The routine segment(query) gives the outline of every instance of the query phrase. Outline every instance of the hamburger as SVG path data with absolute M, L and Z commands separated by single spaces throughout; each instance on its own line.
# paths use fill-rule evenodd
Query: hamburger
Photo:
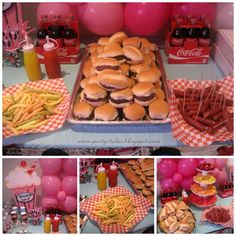
M 121 69 L 121 70 L 125 75 L 129 75 L 129 70 L 130 66 L 127 64 L 125 63 L 120 65 Z
M 158 82 L 160 80 L 161 74 L 160 69 L 159 71 L 152 69 L 151 69 L 144 71 L 140 72 L 137 76 L 137 80 L 140 82 L 149 82 L 153 83 L 153 84 Z
M 80 120 L 92 120 L 93 118 L 93 113 L 94 107 L 86 102 L 84 101 L 80 101 L 82 102 L 79 102 L 74 105 L 73 112 L 75 117 Z
M 144 58 L 140 50 L 135 47 L 131 46 L 126 46 L 122 48 L 124 55 L 128 64 L 138 64 L 143 63 L 144 59 Z
M 81 95 L 82 100 L 83 100 L 90 104 L 94 106 L 99 106 L 105 104 L 107 100 L 107 92 L 97 84 L 88 84 L 84 89 Z
M 88 84 L 93 84 L 94 83 L 99 85 L 99 79 L 97 75 L 94 75 L 89 78 L 88 79 Z
M 85 66 L 84 64 L 82 72 L 84 77 L 86 78 L 90 77 L 95 74 L 94 68 L 90 60 L 89 62 L 85 63 Z
M 123 47 L 128 46 L 132 46 L 137 48 L 138 49 L 139 49 L 141 44 L 140 39 L 139 37 L 132 37 L 125 39 L 123 42 Z
M 103 46 L 107 44 L 109 39 L 109 37 L 101 37 L 100 39 L 99 37 L 98 44 L 98 45 Z
M 80 83 L 80 87 L 83 89 L 87 86 L 89 82 L 89 78 L 86 78 L 82 79 Z
M 155 92 L 155 88 L 153 84 L 149 82 L 141 82 L 132 87 L 132 91 L 134 95 L 134 101 L 138 104 L 142 106 L 147 106 L 151 104 L 151 102 L 155 100 L 156 98 Z
M 164 91 L 160 88 L 158 88 L 160 87 L 156 88 L 156 95 L 158 99 L 164 100 L 165 99 L 165 95 Z
M 117 109 L 108 103 L 105 104 L 95 108 L 94 112 L 94 116 L 96 120 L 109 121 L 113 121 L 117 119 L 118 115 Z
M 103 51 L 116 50 L 121 50 L 122 49 L 119 43 L 115 42 L 111 42 L 113 43 L 109 43 L 105 45 L 103 49 L 105 50 Z
M 130 88 L 126 88 L 126 89 L 115 91 L 110 93 L 109 103 L 113 106 L 118 108 L 122 108 L 127 106 L 131 104 L 133 100 L 133 96 L 132 91 Z
M 116 42 L 120 44 L 122 44 L 123 41 L 129 37 L 123 32 L 118 32 L 114 34 L 109 38 L 108 42 L 110 43 L 115 42 Z
M 133 104 L 126 106 L 128 107 L 123 108 L 124 119 L 127 120 L 134 121 L 143 120 L 144 116 L 145 118 L 145 113 L 146 113 L 144 108 L 136 103 L 131 103 Z
M 149 69 L 149 66 L 145 63 L 140 63 L 142 64 L 132 65 L 130 66 L 129 71 L 129 76 L 132 78 L 136 79 L 137 75 L 137 74 L 141 72 Z
M 116 59 L 110 58 L 99 58 L 101 59 L 97 59 L 93 64 L 96 73 L 100 73 L 105 70 L 109 69 L 117 71 L 120 70 L 120 66 L 118 61 Z
M 100 46 L 96 43 L 90 43 L 92 44 L 88 44 L 88 49 L 90 54 L 93 54 L 94 52 L 98 52 L 97 51 L 99 47 Z
M 158 120 L 166 118 L 169 112 L 169 108 L 167 103 L 163 100 L 159 99 L 156 99 L 156 100 L 152 102 L 149 106 L 148 110 L 150 119 L 154 120 Z
M 123 54 L 123 51 L 120 49 L 113 49 L 105 51 L 104 52 L 99 54 L 98 57 L 99 58 L 112 58 L 118 61 L 120 64 L 125 62 L 126 60 Z

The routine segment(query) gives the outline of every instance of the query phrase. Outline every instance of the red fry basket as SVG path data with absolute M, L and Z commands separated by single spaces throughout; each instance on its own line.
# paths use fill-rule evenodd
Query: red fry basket
M 100 229 L 103 233 L 126 233 L 128 232 L 132 229 L 118 224 L 103 224 L 99 218 L 93 214 L 92 214 L 95 204 L 101 200 L 103 194 L 128 194 L 132 196 L 133 202 L 134 204 L 138 206 L 135 211 L 135 216 L 132 222 L 132 228 L 146 217 L 151 206 L 151 203 L 143 197 L 144 196 L 132 194 L 129 190 L 122 186 L 116 186 L 118 187 L 110 188 L 87 199 L 82 203 L 80 205 L 80 211 L 83 212 L 87 213 L 89 218 L 94 221 L 99 225 Z
M 39 127 L 35 129 L 29 130 L 26 131 L 21 133 L 20 135 L 31 133 L 38 133 L 49 132 L 62 127 L 65 121 L 68 112 L 70 100 L 70 96 L 66 86 L 63 79 L 59 78 L 60 79 L 40 80 L 42 81 L 32 82 L 28 82 L 21 84 L 17 84 L 10 87 L 4 89 L 3 92 L 3 96 L 9 95 L 7 94 L 14 95 L 21 87 L 21 86 L 25 84 L 31 88 L 38 89 L 45 89 L 47 90 L 59 92 L 63 94 L 63 101 L 57 106 L 57 110 L 62 112 L 59 114 L 55 114 L 51 116 L 48 120 L 48 123 Z M 11 130 L 7 127 L 3 127 L 3 138 L 7 138 L 12 137 L 17 135 Z
M 184 91 L 188 88 L 193 88 L 198 85 L 198 86 L 207 87 L 216 83 L 220 86 L 220 91 L 224 94 L 227 99 L 233 100 L 233 91 L 234 85 L 233 80 L 233 76 L 227 76 L 223 80 L 215 81 L 205 80 L 207 81 L 192 81 L 184 79 L 179 79 L 168 81 L 171 92 L 171 97 L 169 100 L 170 116 L 173 135 L 176 139 L 185 144 L 194 147 L 207 146 L 217 141 L 224 142 L 224 141 L 233 140 L 233 132 L 229 132 L 224 126 L 220 128 L 212 135 L 205 132 L 201 132 L 189 125 L 182 117 L 177 106 L 178 105 L 178 101 L 173 91 L 174 89 Z

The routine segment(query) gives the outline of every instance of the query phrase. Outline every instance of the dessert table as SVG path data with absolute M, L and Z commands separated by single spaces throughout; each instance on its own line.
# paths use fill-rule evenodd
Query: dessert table
M 213 231 L 222 229 L 223 227 L 224 226 L 208 223 L 209 222 L 204 222 L 200 220 L 203 209 L 191 205 L 190 208 L 194 215 L 196 219 L 196 225 L 195 229 L 193 233 L 200 234 L 205 234 Z M 229 206 L 233 200 L 233 196 L 231 197 L 225 198 L 221 198 L 221 197 L 217 195 L 217 201 L 215 205 L 218 206 Z M 158 199 L 158 209 L 157 214 L 159 213 L 161 205 L 160 206 L 160 202 Z M 158 229 L 159 231 L 159 226 Z
M 181 147 L 188 155 L 198 155 L 201 153 L 207 155 L 216 155 L 216 148 L 221 145 L 232 145 L 232 141 L 221 143 L 217 142 L 208 147 L 198 148 L 187 147 L 172 136 L 171 125 L 169 124 L 153 125 L 97 125 L 78 125 L 71 124 L 66 121 L 63 127 L 52 132 L 44 133 L 31 134 L 3 139 L 3 146 L 6 146 L 14 144 L 26 149 L 49 149 L 47 148 L 79 149 L 116 148 L 139 147 L 161 147 L 165 146 L 170 147 L 178 147 L 181 151 Z M 167 63 L 167 59 L 163 50 L 161 50 L 162 57 L 168 80 L 172 80 L 178 78 L 184 78 L 193 80 L 210 79 L 218 80 L 223 78 L 224 76 L 214 61 L 210 59 L 208 64 L 204 65 L 170 65 Z M 28 81 L 24 68 L 16 68 L 4 66 L 3 69 L 3 86 L 8 87 L 17 84 L 23 83 Z M 73 87 L 80 64 L 73 65 L 62 65 L 63 77 L 64 80 L 69 92 L 72 92 Z M 45 73 L 44 65 L 41 65 L 42 71 Z
M 86 195 L 89 199 L 89 197 L 98 193 L 99 191 L 97 188 L 97 182 L 94 176 L 92 168 L 90 168 L 88 173 L 92 175 L 91 182 L 83 183 L 85 184 L 80 184 L 80 194 L 82 195 Z M 132 229 L 132 233 L 141 233 L 146 229 L 150 227 L 154 227 L 154 213 L 149 212 L 147 216 L 139 223 Z M 83 229 L 80 233 L 99 233 L 100 231 L 95 222 L 88 220 Z M 121 173 L 119 173 L 117 186 L 123 186 L 128 189 L 131 193 L 134 193 L 133 189 L 130 186 L 124 177 Z

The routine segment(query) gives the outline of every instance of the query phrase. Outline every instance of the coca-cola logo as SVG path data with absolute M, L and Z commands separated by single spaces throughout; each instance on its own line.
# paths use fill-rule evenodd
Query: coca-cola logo
M 32 193 L 26 192 L 24 192 L 17 195 L 17 200 L 20 202 L 29 202 L 33 200 L 34 198 L 34 194 Z
M 57 51 L 58 55 L 61 56 L 67 56 L 68 52 L 67 54 L 67 49 L 65 48 L 58 48 Z
M 202 55 L 203 53 L 202 51 L 204 50 L 199 48 L 194 48 L 189 50 L 182 48 L 181 49 L 177 51 L 177 56 L 192 57 L 198 57 Z

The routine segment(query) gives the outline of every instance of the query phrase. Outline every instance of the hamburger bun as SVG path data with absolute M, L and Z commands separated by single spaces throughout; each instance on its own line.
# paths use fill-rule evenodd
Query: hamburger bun
M 147 70 L 140 72 L 137 76 L 137 80 L 140 82 L 149 82 L 153 83 L 153 84 L 158 82 L 160 80 L 161 74 L 162 73 L 158 73 L 156 70 L 150 69 L 148 70 Z
M 135 103 L 132 103 L 132 104 L 124 108 L 123 107 L 124 118 L 127 120 L 134 121 L 143 120 L 143 119 L 145 116 L 145 109 L 141 106 Z
M 136 84 L 135 80 L 132 78 L 128 79 L 127 78 L 128 87 L 131 88 Z
M 138 37 L 132 37 L 125 39 L 123 42 L 123 47 L 128 46 L 132 46 L 137 48 L 138 50 L 140 47 L 140 38 Z
M 94 75 L 89 78 L 88 79 L 88 84 L 94 84 L 94 83 L 99 85 L 99 79 L 98 75 Z
M 87 62 L 89 63 L 85 63 L 85 66 L 84 64 L 82 72 L 84 77 L 87 78 L 92 77 L 90 76 L 95 75 L 95 72 L 93 66 L 91 62 Z
M 98 45 L 103 46 L 107 44 L 109 40 L 109 37 L 101 37 L 100 39 L 99 37 L 98 44 Z
M 97 84 L 88 84 L 84 89 L 82 94 L 81 99 L 94 106 L 99 106 L 105 104 L 107 99 L 107 92 Z
M 119 90 L 117 91 L 111 92 L 110 96 L 109 103 L 115 107 L 120 108 L 126 107 L 127 106 L 131 104 L 133 100 L 133 96 L 132 91 L 130 88 L 126 88 L 126 89 Z
M 103 49 L 105 53 L 105 51 L 116 50 L 121 50 L 122 49 L 119 43 L 115 42 L 111 42 L 113 43 L 107 43 L 104 47 Z
M 93 118 L 91 117 L 94 109 L 94 107 L 93 106 L 84 101 L 82 101 L 77 103 L 76 103 L 73 108 L 74 116 L 80 120 L 89 120 Z
M 99 46 L 98 43 L 90 43 L 92 44 L 88 44 L 88 49 L 90 54 L 94 54 L 93 53 L 98 51 Z
M 138 64 L 143 63 L 144 59 L 144 58 L 140 50 L 135 47 L 131 46 L 126 46 L 122 48 L 124 55 L 126 58 L 127 63 L 130 64 Z
M 142 193 L 144 197 L 149 197 L 147 196 L 152 195 L 151 191 L 149 189 L 145 188 L 143 188 L 142 191 Z
M 111 36 L 108 41 L 109 43 L 116 42 L 120 44 L 122 44 L 123 41 L 129 37 L 123 32 L 117 32 Z
M 117 120 L 116 119 L 118 115 L 118 113 L 116 109 L 117 108 L 115 108 L 111 105 L 108 103 L 105 104 L 97 107 L 96 107 L 94 111 L 94 116 L 96 120 L 109 121 Z
M 123 51 L 120 49 L 110 49 L 112 50 L 108 50 L 103 52 L 98 55 L 98 58 L 112 58 L 116 60 L 120 63 L 124 63 L 126 60 L 123 54 Z
M 147 106 L 151 104 L 156 98 L 155 92 L 155 88 L 153 84 L 149 82 L 141 82 L 132 87 L 132 91 L 134 95 L 134 101 L 138 104 L 142 106 Z
M 82 79 L 80 83 L 80 87 L 83 89 L 87 86 L 89 82 L 89 78 L 86 78 Z
M 129 74 L 129 70 L 130 66 L 128 64 L 124 63 L 125 64 L 121 64 L 120 66 L 122 73 L 123 73 L 128 76 Z
M 132 159 L 128 161 L 128 165 L 133 165 L 137 164 L 137 160 Z
M 136 76 L 137 78 L 137 74 L 143 72 L 141 71 L 145 71 L 149 69 L 149 66 L 145 63 L 140 63 L 142 64 L 132 65 L 130 66 L 129 70 L 129 74 L 131 78 L 137 79 Z
M 100 73 L 105 70 L 109 69 L 113 70 L 118 71 L 120 70 L 120 66 L 118 61 L 112 58 L 98 58 L 93 64 L 96 73 Z
M 164 100 L 165 99 L 165 95 L 164 91 L 160 88 L 158 88 L 160 87 L 156 88 L 156 95 L 158 99 Z
M 148 109 L 149 113 L 150 120 L 151 119 L 156 120 L 161 119 L 165 119 L 167 116 L 169 112 L 169 107 L 167 103 L 163 100 L 159 99 L 157 99 L 151 103 Z
M 150 201 L 152 206 L 154 205 L 154 196 L 153 195 L 149 195 L 147 198 L 148 201 Z

